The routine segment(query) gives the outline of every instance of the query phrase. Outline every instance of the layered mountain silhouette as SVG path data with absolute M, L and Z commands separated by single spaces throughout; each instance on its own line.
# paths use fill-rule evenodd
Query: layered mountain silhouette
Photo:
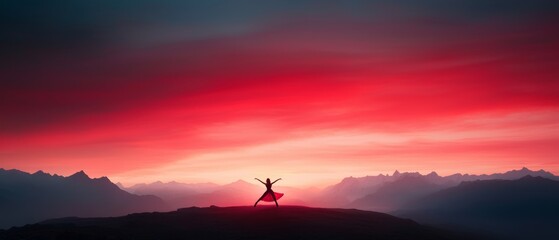
M 402 172 L 396 171 L 391 175 L 368 176 L 359 178 L 353 177 L 344 178 L 341 182 L 323 189 L 302 189 L 278 185 L 273 187 L 275 191 L 286 193 L 287 198 L 282 199 L 282 203 L 294 205 L 307 205 L 325 207 L 333 207 L 354 208 L 378 211 L 395 211 L 403 204 L 409 201 L 413 201 L 435 191 L 455 186 L 464 181 L 495 179 L 517 179 L 527 175 L 540 176 L 552 179 L 559 179 L 551 173 L 542 170 L 532 171 L 526 168 L 503 173 L 484 175 L 456 174 L 448 176 L 441 176 L 434 172 L 425 175 L 415 172 Z M 165 183 L 161 182 L 156 182 L 149 184 L 138 184 L 128 188 L 121 187 L 130 193 L 144 195 L 154 195 L 160 197 L 173 209 L 192 206 L 205 207 L 212 205 L 223 206 L 229 206 L 250 205 L 261 195 L 264 189 L 259 183 L 251 183 L 241 180 L 225 185 L 219 185 L 211 183 L 191 184 L 172 182 Z
M 464 182 L 457 186 L 433 193 L 413 202 L 410 202 L 400 210 L 394 213 L 400 216 L 412 218 L 424 223 L 457 228 L 489 232 L 510 239 L 552 239 L 559 236 L 559 185 L 559 181 L 538 177 L 526 176 L 516 180 L 481 180 L 469 182 Z
M 289 206 L 282 206 L 281 208 L 269 207 L 234 207 L 184 208 L 177 211 L 164 213 L 144 213 L 115 218 L 70 218 L 53 220 L 0 232 L 0 239 L 33 239 L 39 236 L 43 239 L 198 239 L 378 239 L 429 239 L 433 240 L 442 239 L 481 239 L 480 236 L 472 236 L 461 233 L 455 233 L 421 225 L 411 220 L 401 219 L 387 214 L 347 209 L 327 209 Z
M 429 179 L 429 176 L 404 176 L 392 182 L 383 183 L 374 193 L 367 195 L 352 202 L 349 206 L 354 208 L 386 212 L 394 211 L 406 204 L 414 201 L 427 195 L 446 188 L 448 187 L 449 183 L 443 184 L 439 184 L 435 183 Z
M 165 201 L 173 210 L 184 207 L 191 206 L 195 206 L 193 199 L 195 199 L 202 195 L 214 192 L 221 188 L 222 186 L 212 183 L 199 183 L 191 184 L 175 182 L 175 181 L 164 183 L 159 181 L 147 184 L 143 183 L 141 184 L 137 184 L 127 188 L 121 186 L 121 189 L 137 195 L 154 195 L 159 197 Z
M 434 172 L 424 175 L 419 173 L 395 172 L 391 175 L 382 175 L 357 178 L 353 177 L 345 178 L 339 183 L 323 189 L 301 189 L 277 185 L 273 190 L 287 194 L 280 202 L 280 207 L 286 205 L 300 205 L 342 208 L 353 208 L 393 213 L 406 218 L 417 219 L 422 223 L 455 227 L 459 229 L 488 231 L 500 234 L 514 224 L 505 220 L 514 219 L 519 223 L 543 225 L 540 232 L 545 236 L 553 229 L 545 227 L 556 220 L 548 219 L 550 213 L 554 214 L 558 211 L 550 201 L 555 201 L 558 190 L 554 187 L 557 177 L 543 170 L 535 171 L 525 168 L 504 173 L 485 175 L 456 174 L 448 176 L 441 176 Z M 190 206 L 207 207 L 212 205 L 223 206 L 245 206 L 252 205 L 265 189 L 261 184 L 239 180 L 230 184 L 220 185 L 211 183 L 189 184 L 174 182 L 163 183 L 139 184 L 128 188 L 114 184 L 107 178 L 90 179 L 83 171 L 67 177 L 47 174 L 41 171 L 31 174 L 15 170 L 0 169 L 0 228 L 5 228 L 38 222 L 48 219 L 73 216 L 84 217 L 95 217 L 118 216 L 136 212 L 169 211 Z M 502 220 L 489 221 L 502 223 L 502 225 L 486 225 L 485 221 L 494 217 L 499 220 L 500 214 L 511 213 L 534 214 L 509 218 L 503 215 Z M 517 182 L 523 182 L 530 187 L 522 188 Z M 489 218 L 480 218 L 484 214 L 488 214 Z
M 407 172 L 401 173 L 397 170 L 391 175 L 384 175 L 360 177 L 359 178 L 351 177 L 343 179 L 340 183 L 328 187 L 321 192 L 320 198 L 324 202 L 316 201 L 320 206 L 335 207 L 353 207 L 381 211 L 391 211 L 399 208 L 399 204 L 403 201 L 412 201 L 435 190 L 456 186 L 462 182 L 467 181 L 499 179 L 508 180 L 518 179 L 525 176 L 538 176 L 559 181 L 559 178 L 551 173 L 543 170 L 533 171 L 527 168 L 523 168 L 519 170 L 514 170 L 502 173 L 476 175 L 466 174 L 455 174 L 447 176 L 441 176 L 434 172 L 425 175 L 415 172 Z M 414 179 L 414 181 L 397 181 L 398 179 Z M 330 199 L 333 201 L 324 201 L 324 199 Z M 380 193 L 375 195 L 380 189 Z M 389 194 L 384 194 L 380 196 L 383 192 Z M 386 203 L 395 203 L 393 204 L 384 204 Z
M 115 185 L 106 177 L 91 179 L 82 171 L 67 177 L 47 174 L 41 171 L 31 174 L 16 170 L 8 170 L 0 169 L 0 228 L 4 228 L 41 221 L 48 219 L 72 216 L 92 217 L 99 216 L 117 216 L 137 212 L 166 210 L 167 208 L 162 200 L 155 196 L 138 196 L 122 190 Z
M 239 180 L 232 183 L 223 185 L 219 185 L 212 183 L 190 184 L 171 182 L 166 183 L 160 182 L 156 182 L 148 184 L 138 184 L 128 188 L 122 188 L 125 190 L 135 194 L 151 195 L 155 195 L 163 199 L 171 208 L 175 209 L 194 206 L 201 207 L 207 207 L 212 205 L 221 206 L 244 206 L 253 204 L 264 191 L 265 187 L 259 183 L 253 184 L 243 180 Z M 309 200 L 319 191 L 316 189 L 301 189 L 290 187 L 278 186 L 274 186 L 274 190 L 286 194 L 291 197 L 282 200 L 282 204 L 301 205 L 313 204 Z

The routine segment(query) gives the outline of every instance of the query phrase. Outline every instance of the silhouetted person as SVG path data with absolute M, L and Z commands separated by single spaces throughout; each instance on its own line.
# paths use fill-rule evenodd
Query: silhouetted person
M 278 198 L 282 198 L 280 197 L 284 195 L 280 193 L 275 193 L 272 189 L 271 190 L 273 184 L 282 179 L 280 178 L 271 183 L 269 178 L 266 179 L 266 183 L 257 178 L 254 178 L 266 186 L 266 192 L 258 199 L 254 205 L 255 208 L 258 203 L 258 202 L 262 200 L 267 201 L 267 199 L 265 199 L 267 196 L 268 194 L 272 198 L 276 205 L 276 207 L 280 207 L 279 206 L 277 202 L 276 194 L 278 195 Z

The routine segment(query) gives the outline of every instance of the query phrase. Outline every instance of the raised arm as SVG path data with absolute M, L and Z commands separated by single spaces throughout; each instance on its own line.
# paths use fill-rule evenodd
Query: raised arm
M 263 184 L 266 185 L 264 182 L 257 178 L 254 178 Z
M 278 178 L 280 179 L 277 179 L 271 183 L 273 184 L 280 180 L 282 180 L 282 178 Z

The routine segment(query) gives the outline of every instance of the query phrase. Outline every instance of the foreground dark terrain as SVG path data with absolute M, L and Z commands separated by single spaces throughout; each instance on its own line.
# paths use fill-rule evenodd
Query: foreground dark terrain
M 177 211 L 164 213 L 142 213 L 110 218 L 68 218 L 51 220 L 36 224 L 13 228 L 0 232 L 0 239 L 479 239 L 479 237 L 469 237 L 462 234 L 449 232 L 421 225 L 411 220 L 403 219 L 380 213 L 347 209 L 331 209 L 284 206 L 277 208 L 265 206 L 255 208 L 251 207 L 236 207 L 184 208 Z

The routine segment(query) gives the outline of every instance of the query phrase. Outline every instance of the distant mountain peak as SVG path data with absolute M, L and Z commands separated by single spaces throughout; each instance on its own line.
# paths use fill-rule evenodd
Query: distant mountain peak
M 527 173 L 533 172 L 531 170 L 526 167 L 522 167 L 522 168 L 518 170 L 513 170 L 509 172 L 512 172 Z
M 77 172 L 72 175 L 68 177 L 69 179 L 78 180 L 90 180 L 89 176 L 82 170 L 78 172 Z
M 547 172 L 545 171 L 533 171 L 526 167 L 522 167 L 522 168 L 518 170 L 513 170 L 508 172 L 516 172 L 525 173 L 540 172 Z
M 341 182 L 343 183 L 354 182 L 358 180 L 354 177 L 352 176 L 351 176 L 349 177 L 347 177 L 343 178 Z
M 231 183 L 232 184 L 249 184 L 249 183 L 241 179 L 240 179 L 236 181 Z
M 433 171 L 426 176 L 440 176 L 434 171 Z
M 401 173 L 397 170 L 396 169 L 392 176 L 399 176 Z
M 112 183 L 108 177 L 104 176 L 100 178 L 98 178 L 98 181 L 106 182 L 110 182 L 112 185 Z
M 37 171 L 31 175 L 40 176 L 51 176 L 50 174 L 46 173 L 41 170 L 39 170 Z
M 501 178 L 508 179 L 518 179 L 528 175 L 532 175 L 534 177 L 538 177 L 536 176 L 552 179 L 559 180 L 559 178 L 550 172 L 548 172 L 542 169 L 538 171 L 533 171 L 527 168 L 528 167 L 524 167 L 518 170 L 513 170 L 506 172 L 502 174 L 491 174 L 494 176 L 500 176 Z

